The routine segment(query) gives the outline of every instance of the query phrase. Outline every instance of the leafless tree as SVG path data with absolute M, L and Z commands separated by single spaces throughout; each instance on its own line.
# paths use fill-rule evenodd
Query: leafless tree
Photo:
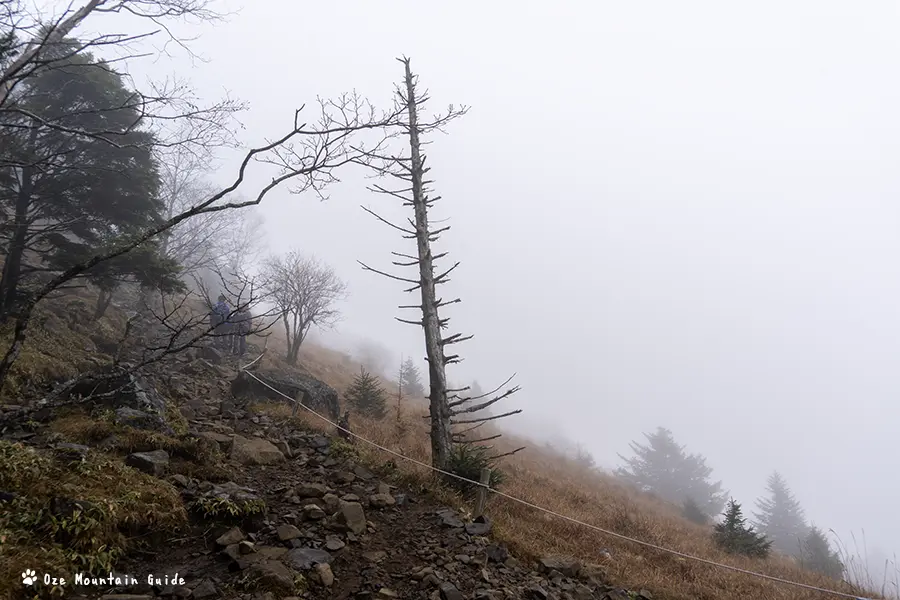
M 176 294 L 160 293 L 157 302 L 145 302 L 139 311 L 129 320 L 119 352 L 115 358 L 115 364 L 126 364 L 133 370 L 164 360 L 188 349 L 206 347 L 209 341 L 231 335 L 230 331 L 224 333 L 210 323 L 209 314 L 213 303 L 208 289 L 200 292 L 189 291 Z M 243 277 L 239 274 L 218 272 L 220 293 L 226 297 L 230 310 L 225 317 L 226 324 L 246 324 L 245 336 L 266 335 L 274 322 L 275 310 L 266 307 L 267 296 L 264 287 L 258 278 Z M 245 321 L 241 320 L 242 313 L 252 314 L 252 319 Z
M 405 239 L 416 240 L 416 254 L 392 253 L 399 259 L 392 262 L 396 267 L 416 268 L 419 276 L 415 279 L 388 273 L 360 263 L 364 269 L 410 285 L 404 292 L 420 292 L 420 304 L 399 306 L 420 311 L 422 315 L 419 320 L 397 319 L 402 322 L 423 327 L 429 368 L 432 463 L 437 469 L 449 469 L 453 442 L 475 443 L 495 439 L 498 435 L 472 440 L 467 435 L 488 421 L 522 412 L 517 410 L 494 416 L 465 418 L 459 417 L 485 409 L 519 390 L 518 385 L 498 394 L 499 388 L 488 394 L 477 396 L 463 396 L 469 387 L 453 389 L 448 385 L 445 366 L 462 361 L 458 354 L 447 355 L 444 350 L 449 346 L 472 338 L 458 333 L 444 336 L 443 331 L 448 327 L 449 319 L 439 315 L 440 308 L 461 301 L 457 299 L 445 301 L 437 295 L 436 287 L 449 281 L 448 276 L 458 266 L 458 262 L 444 271 L 436 272 L 435 262 L 446 256 L 446 252 L 434 255 L 431 246 L 449 226 L 432 229 L 427 212 L 440 198 L 431 196 L 431 181 L 426 179 L 428 169 L 422 149 L 425 135 L 438 131 L 467 112 L 465 106 L 457 109 L 451 105 L 446 112 L 427 121 L 420 121 L 420 112 L 428 98 L 427 91 L 421 94 L 416 91 L 417 77 L 412 73 L 409 58 L 397 59 L 405 66 L 404 82 L 396 88 L 396 109 L 399 127 L 408 141 L 409 154 L 390 154 L 378 151 L 369 153 L 378 176 L 389 177 L 400 181 L 399 188 L 388 188 L 381 185 L 372 185 L 371 190 L 400 200 L 403 205 L 412 208 L 413 216 L 403 225 L 392 223 L 369 209 L 362 207 L 381 222 L 400 232 Z M 462 431 L 453 432 L 452 425 L 467 425 Z
M 205 214 L 234 210 L 259 205 L 273 189 L 293 183 L 289 191 L 296 194 L 310 192 L 324 198 L 326 186 L 336 180 L 336 171 L 344 166 L 369 164 L 371 155 L 383 146 L 396 117 L 395 112 L 380 113 L 358 94 L 349 93 L 332 100 L 319 100 L 320 115 L 314 124 L 301 121 L 303 108 L 296 111 L 292 126 L 286 134 L 246 153 L 232 183 L 189 208 L 135 234 L 126 236 L 113 245 L 51 277 L 43 284 L 25 297 L 15 315 L 13 338 L 0 363 L 0 386 L 4 382 L 27 337 L 29 323 L 36 305 L 50 294 L 100 264 L 125 255 L 149 240 L 153 240 L 183 222 Z M 235 199 L 252 162 L 274 167 L 276 172 L 271 181 L 245 200 Z
M 39 181 L 78 174 L 112 172 L 122 168 L 84 157 L 85 145 L 117 149 L 140 158 L 142 150 L 160 155 L 177 148 L 183 155 L 203 155 L 218 147 L 235 145 L 236 115 L 246 106 L 227 97 L 208 103 L 199 100 L 187 82 L 175 78 L 139 85 L 130 82 L 131 93 L 104 95 L 100 105 L 79 102 L 55 103 L 33 84 L 54 74 L 87 81 L 106 75 L 131 80 L 114 70 L 117 64 L 156 54 L 148 44 L 160 37 L 191 52 L 185 43 L 171 35 L 170 22 L 187 20 L 218 21 L 226 16 L 213 11 L 211 0 L 85 0 L 79 8 L 72 5 L 53 15 L 27 0 L 4 0 L 0 5 L 0 169 L 4 185 L 4 267 L 0 284 L 0 319 L 5 320 L 17 309 L 21 291 L 29 295 L 62 270 L 58 264 L 52 268 L 45 259 L 50 250 L 78 239 L 88 232 L 107 243 L 118 233 L 115 226 L 92 217 L 90 211 L 73 215 L 62 212 L 52 198 L 63 194 L 41 191 Z M 156 30 L 135 35 L 112 33 L 96 21 L 112 13 Z M 119 282 L 108 278 L 96 310 L 102 314 Z M 78 34 L 93 22 L 108 33 Z
M 313 257 L 306 256 L 295 250 L 282 257 L 271 257 L 265 268 L 266 285 L 270 300 L 278 309 L 285 331 L 287 342 L 286 360 L 291 364 L 296 364 L 299 350 L 312 325 L 322 328 L 333 326 L 340 319 L 340 314 L 335 304 L 346 297 L 346 284 L 339 278 L 331 267 L 323 264 Z
M 216 273 L 246 273 L 250 264 L 256 261 L 264 247 L 262 229 L 264 222 L 260 214 L 252 210 L 238 212 L 230 211 L 204 214 L 176 226 L 165 235 L 162 242 L 162 253 L 180 263 L 182 276 L 191 281 L 197 273 L 205 272 L 206 277 L 215 277 Z M 180 145 L 160 151 L 161 191 L 167 218 L 185 211 L 213 193 L 215 189 L 209 178 L 215 161 L 211 147 L 198 151 L 186 146 Z

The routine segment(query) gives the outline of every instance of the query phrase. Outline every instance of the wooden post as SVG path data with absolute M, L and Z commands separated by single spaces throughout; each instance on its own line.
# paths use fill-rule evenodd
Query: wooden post
M 477 518 L 483 516 L 488 492 L 487 485 L 488 487 L 490 481 L 491 471 L 489 468 L 482 468 L 480 475 L 480 486 L 478 487 L 477 494 L 475 511 L 472 518 Z

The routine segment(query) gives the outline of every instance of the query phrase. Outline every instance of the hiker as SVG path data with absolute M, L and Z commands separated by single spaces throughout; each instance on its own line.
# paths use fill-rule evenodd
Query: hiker
M 213 344 L 222 348 L 230 349 L 231 345 L 231 332 L 233 325 L 229 320 L 231 309 L 224 294 L 220 294 L 217 303 L 213 308 L 213 313 L 215 317 L 215 322 L 213 323 L 211 318 L 211 325 L 214 326 L 213 333 L 215 337 Z
M 246 351 L 246 336 L 251 332 L 252 317 L 248 309 L 245 307 L 238 310 L 234 318 L 234 334 L 232 340 L 232 353 L 238 356 L 243 356 Z

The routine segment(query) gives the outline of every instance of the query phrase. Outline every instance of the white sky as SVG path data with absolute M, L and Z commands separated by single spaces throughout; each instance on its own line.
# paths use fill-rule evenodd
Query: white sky
M 472 105 L 471 112 L 429 147 L 437 191 L 445 198 L 436 217 L 453 217 L 440 246 L 463 263 L 444 296 L 460 295 L 464 302 L 449 313 L 457 330 L 477 335 L 463 347 L 467 362 L 450 372 L 455 381 L 477 378 L 485 389 L 517 371 L 523 416 L 508 423 L 539 436 L 559 431 L 585 444 L 605 466 L 644 432 L 663 424 L 693 451 L 702 452 L 737 500 L 751 507 L 771 470 L 780 469 L 815 523 L 843 534 L 864 529 L 870 542 L 890 550 L 900 534 L 897 435 L 900 418 L 900 235 L 900 130 L 900 16 L 895 2 L 856 1 L 658 2 L 305 2 L 256 0 L 229 22 L 204 31 L 193 47 L 212 61 L 192 68 L 179 58 L 165 66 L 189 77 L 211 99 L 225 87 L 251 104 L 243 139 L 250 145 L 286 132 L 296 106 L 354 88 L 385 107 L 402 68 L 393 58 L 407 53 L 439 110 L 451 102 Z M 357 258 L 383 268 L 404 242 L 358 208 L 362 203 L 394 216 L 389 200 L 368 193 L 351 172 L 327 202 L 275 192 L 262 208 L 272 251 L 297 247 L 327 260 L 348 281 L 352 294 L 340 334 L 371 338 L 403 354 L 424 355 L 419 331 L 392 320 L 404 298 L 400 286 L 359 269 Z

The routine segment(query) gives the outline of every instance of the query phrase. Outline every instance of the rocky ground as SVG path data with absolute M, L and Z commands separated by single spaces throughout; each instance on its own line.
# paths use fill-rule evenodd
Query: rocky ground
M 67 599 L 142 600 L 161 598 L 287 599 L 497 599 L 651 599 L 649 592 L 630 592 L 605 586 L 603 565 L 585 565 L 565 557 L 551 556 L 532 564 L 513 558 L 503 545 L 492 541 L 489 518 L 466 522 L 463 516 L 412 491 L 392 486 L 360 463 L 350 443 L 245 412 L 246 407 L 226 395 L 222 386 L 220 400 L 193 400 L 181 407 L 191 434 L 220 445 L 230 481 L 214 483 L 171 473 L 171 456 L 163 449 L 132 453 L 125 458 L 127 465 L 166 480 L 179 489 L 192 517 L 192 530 L 163 544 L 162 550 L 126 559 L 113 576 L 132 575 L 125 586 L 102 580 L 93 585 L 67 588 Z M 90 450 L 52 436 L 11 430 L 6 434 L 39 445 L 54 445 L 74 454 Z M 155 426 L 152 419 L 138 419 L 138 409 L 130 408 L 120 416 L 136 426 Z M 146 581 L 149 574 L 158 579 L 151 584 Z

